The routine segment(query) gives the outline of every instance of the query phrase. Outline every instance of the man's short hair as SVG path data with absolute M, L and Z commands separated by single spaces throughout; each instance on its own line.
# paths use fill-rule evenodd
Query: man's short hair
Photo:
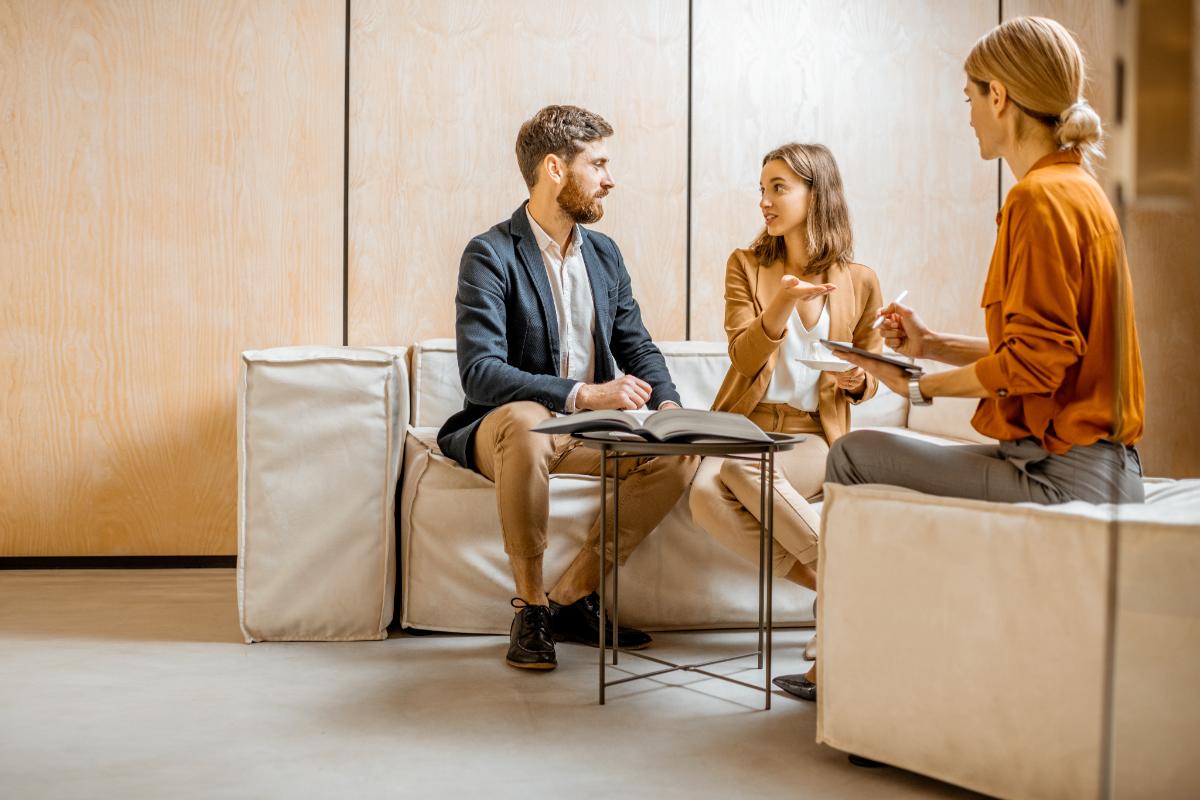
M 568 105 L 551 105 L 543 108 L 521 125 L 516 142 L 516 154 L 520 170 L 528 188 L 532 189 L 537 180 L 539 166 L 548 154 L 555 154 L 569 164 L 581 150 L 586 143 L 611 136 L 613 128 L 599 115 L 576 106 Z

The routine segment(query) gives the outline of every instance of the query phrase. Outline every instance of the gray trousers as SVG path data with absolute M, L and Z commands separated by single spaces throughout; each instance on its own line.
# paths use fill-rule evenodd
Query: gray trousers
M 990 445 L 943 446 L 892 433 L 862 429 L 841 437 L 832 445 L 826 464 L 826 482 L 841 484 L 887 484 L 913 489 L 927 494 L 1002 502 L 1029 502 L 1055 504 L 1078 500 L 1094 503 L 1144 503 L 1141 462 L 1135 447 L 1104 441 L 1086 446 L 1075 446 L 1063 455 L 1050 454 L 1033 437 Z

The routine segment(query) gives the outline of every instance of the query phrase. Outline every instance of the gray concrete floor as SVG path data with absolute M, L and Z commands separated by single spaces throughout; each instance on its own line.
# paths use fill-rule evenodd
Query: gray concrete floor
M 898 769 L 857 769 L 840 752 L 814 744 L 815 706 L 777 693 L 772 711 L 760 711 L 762 694 L 693 674 L 676 674 L 611 689 L 607 706 L 596 705 L 596 651 L 578 646 L 560 645 L 558 671 L 535 674 L 514 670 L 501 662 L 507 639 L 493 636 L 399 636 L 384 642 L 243 644 L 237 624 L 233 570 L 95 571 L 0 571 L 0 796 L 15 798 L 337 798 L 482 796 L 488 798 L 872 798 L 977 797 L 969 792 Z M 654 652 L 663 657 L 694 660 L 753 649 L 751 632 L 659 634 Z M 776 634 L 776 672 L 798 671 L 808 631 L 784 631 Z M 723 671 L 756 681 L 757 671 L 728 666 Z M 651 670 L 647 662 L 633 662 L 628 669 Z

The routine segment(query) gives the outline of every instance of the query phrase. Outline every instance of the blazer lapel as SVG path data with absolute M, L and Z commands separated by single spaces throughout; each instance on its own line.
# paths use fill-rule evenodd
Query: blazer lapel
M 839 263 L 830 267 L 827 273 L 827 282 L 837 286 L 836 290 L 827 295 L 830 320 L 830 338 L 834 340 L 852 342 L 854 325 L 857 321 L 854 287 L 849 272 L 843 264 Z
M 551 288 L 544 261 L 528 219 L 526 211 L 527 203 L 523 203 L 514 214 L 511 220 L 511 229 L 518 240 L 516 249 L 537 295 L 543 318 L 549 332 L 550 350 L 557 367 L 559 348 L 559 338 L 558 321 Z

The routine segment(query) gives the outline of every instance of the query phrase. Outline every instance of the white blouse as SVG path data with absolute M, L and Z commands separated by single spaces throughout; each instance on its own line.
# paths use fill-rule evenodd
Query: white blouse
M 813 412 L 818 410 L 818 382 L 821 372 L 810 368 L 796 359 L 802 358 L 817 359 L 830 357 L 818 340 L 829 337 L 830 325 L 827 302 L 812 330 L 804 327 L 797 310 L 794 307 L 788 320 L 788 332 L 779 349 L 772 378 L 762 402 L 786 404 L 802 411 Z

